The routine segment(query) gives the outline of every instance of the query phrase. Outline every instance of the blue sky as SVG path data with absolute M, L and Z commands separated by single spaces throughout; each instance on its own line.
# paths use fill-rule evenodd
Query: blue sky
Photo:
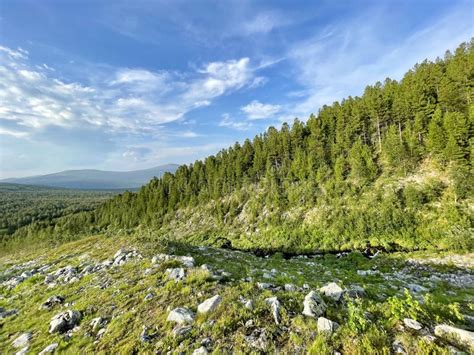
M 297 117 L 304 120 L 321 106 L 351 95 L 360 95 L 366 85 L 389 77 L 398 79 L 417 62 L 442 56 L 473 36 L 473 2 L 452 0 L 382 1 L 194 1 L 0 0 L 0 177 L 26 176 L 68 169 L 93 168 L 112 170 L 126 170 L 146 168 L 166 163 L 188 163 L 216 152 L 225 147 Z

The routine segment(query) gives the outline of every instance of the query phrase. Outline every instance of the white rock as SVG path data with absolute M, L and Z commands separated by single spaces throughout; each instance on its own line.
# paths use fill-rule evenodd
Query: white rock
M 272 313 L 273 316 L 276 324 L 280 324 L 280 310 L 281 306 L 276 296 L 274 297 L 272 297 L 265 299 L 265 302 L 271 307 Z
M 303 305 L 304 305 L 304 309 L 302 313 L 304 315 L 315 318 L 320 316 L 324 314 L 326 310 L 326 305 L 325 303 L 319 295 L 314 291 L 310 291 L 305 297 Z
M 167 321 L 175 322 L 179 324 L 188 323 L 192 323 L 194 320 L 194 313 L 190 310 L 186 308 L 177 308 L 173 310 L 168 314 Z
M 220 295 L 216 295 L 201 303 L 198 307 L 198 313 L 207 313 L 215 310 L 220 303 L 222 299 Z
M 285 291 L 291 292 L 296 291 L 296 286 L 292 284 L 285 284 L 284 287 Z
M 12 344 L 14 348 L 20 348 L 27 347 L 32 337 L 32 333 L 28 332 L 22 334 L 15 339 Z
M 26 355 L 29 349 L 29 347 L 27 346 L 23 348 L 22 349 L 15 353 L 15 355 Z
M 91 320 L 90 325 L 93 331 L 95 331 L 102 327 L 103 322 L 104 324 L 104 319 L 100 317 L 98 317 Z
M 254 304 L 253 300 L 247 300 L 244 304 L 244 306 L 246 309 L 253 310 L 254 306 Z
M 448 341 L 455 345 L 462 346 L 466 347 L 473 351 L 474 347 L 474 332 L 469 331 L 451 326 L 446 324 L 442 324 L 436 326 L 434 330 L 435 335 Z
M 188 334 L 192 331 L 192 326 L 178 326 L 173 329 L 172 333 L 174 337 L 180 337 L 184 336 Z
M 317 323 L 318 332 L 323 333 L 327 333 L 331 334 L 337 329 L 339 325 L 337 323 L 330 320 L 324 317 L 319 317 Z
M 201 346 L 201 347 L 195 350 L 194 349 L 193 355 L 204 355 L 208 354 L 208 353 L 207 349 L 203 346 Z
M 168 279 L 176 281 L 176 282 L 184 279 L 185 277 L 185 272 L 183 268 L 170 268 L 172 269 L 167 269 L 166 272 L 168 275 Z
M 58 314 L 53 317 L 50 323 L 49 333 L 53 333 L 57 332 L 61 333 L 74 328 L 79 321 L 81 317 L 80 312 L 72 310 L 68 310 Z
M 56 343 L 52 343 L 43 349 L 39 354 L 40 355 L 44 355 L 49 353 L 53 353 L 58 346 L 60 344 Z
M 325 296 L 333 299 L 336 301 L 340 300 L 341 297 L 344 291 L 343 290 L 340 286 L 333 282 L 330 283 L 320 288 L 320 292 L 325 295 Z
M 413 319 L 408 318 L 404 318 L 403 321 L 406 327 L 407 327 L 414 330 L 418 330 L 422 329 L 422 325 L 417 321 Z

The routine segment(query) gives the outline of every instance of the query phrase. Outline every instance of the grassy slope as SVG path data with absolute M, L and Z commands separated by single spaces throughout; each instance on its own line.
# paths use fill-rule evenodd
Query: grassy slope
M 59 285 L 52 289 L 43 284 L 44 275 L 34 276 L 11 290 L 1 289 L 0 307 L 20 310 L 18 315 L 0 321 L 0 347 L 7 352 L 12 352 L 11 341 L 19 334 L 26 331 L 34 332 L 30 350 L 38 352 L 52 342 L 59 342 L 59 350 L 70 353 L 87 352 L 114 353 L 183 351 L 188 353 L 199 347 L 203 338 L 210 337 L 215 354 L 227 351 L 248 352 L 252 350 L 243 339 L 256 328 L 265 328 L 269 335 L 268 352 L 278 348 L 287 353 L 311 352 L 320 354 L 329 353 L 336 349 L 345 353 L 388 353 L 394 339 L 400 339 L 408 353 L 447 352 L 447 344 L 440 341 L 436 344 L 427 342 L 418 334 L 400 330 L 400 320 L 407 315 L 416 318 L 429 328 L 440 322 L 452 322 L 463 325 L 459 315 L 473 313 L 474 290 L 454 287 L 442 282 L 433 283 L 426 278 L 434 272 L 415 268 L 402 271 L 412 279 L 398 279 L 388 282 L 382 276 L 390 275 L 406 266 L 406 259 L 420 254 L 393 254 L 370 260 L 356 254 L 338 260 L 332 255 L 314 259 L 299 258 L 286 260 L 277 255 L 269 258 L 259 258 L 245 253 L 192 247 L 150 238 L 113 237 L 94 236 L 60 246 L 54 250 L 21 251 L 0 258 L 0 271 L 3 279 L 7 278 L 5 272 L 9 267 L 34 259 L 37 265 L 52 264 L 51 271 L 66 265 L 80 266 L 100 262 L 113 256 L 119 247 L 137 248 L 145 258 L 131 261 L 120 267 L 101 273 L 91 274 L 72 284 Z M 256 281 L 272 282 L 277 285 L 292 283 L 300 287 L 306 282 L 313 290 L 335 279 L 345 287 L 357 284 L 365 288 L 369 296 L 358 302 L 338 303 L 325 299 L 329 306 L 326 317 L 343 325 L 332 337 L 317 335 L 316 321 L 301 316 L 303 297 L 308 292 L 296 292 L 260 290 L 254 286 Z M 219 282 L 210 278 L 209 273 L 196 269 L 189 270 L 187 279 L 183 282 L 166 281 L 164 270 L 174 263 L 159 266 L 154 274 L 145 276 L 143 271 L 151 265 L 150 258 L 154 253 L 163 252 L 194 255 L 197 265 L 208 264 L 214 273 L 228 271 L 231 275 Z M 73 305 L 69 308 L 81 311 L 83 315 L 79 329 L 68 342 L 58 335 L 48 335 L 49 319 L 63 309 L 60 305 L 50 311 L 37 309 L 51 295 L 62 295 Z M 172 336 L 173 325 L 165 320 L 170 309 L 184 305 L 195 311 L 199 303 L 217 293 L 223 296 L 223 302 L 214 313 L 198 316 L 189 335 L 178 339 Z M 432 290 L 422 304 L 403 295 L 404 287 L 413 280 Z M 282 325 L 276 326 L 264 299 L 275 294 L 283 305 Z M 98 316 L 108 319 L 105 334 L 98 342 L 89 325 L 90 320 Z M 142 343 L 139 336 L 144 324 L 158 336 L 150 343 Z M 256 307 L 253 311 L 245 309 L 239 301 L 239 296 L 254 299 Z M 443 265 L 432 269 L 442 273 L 452 273 L 460 271 L 453 265 Z M 357 270 L 377 269 L 383 274 L 370 276 L 357 275 Z M 149 303 L 142 300 L 150 289 L 157 295 Z M 263 276 L 276 268 L 275 276 L 271 281 Z M 254 327 L 246 327 L 245 323 L 252 318 Z M 104 282 L 110 285 L 104 289 L 96 287 Z M 244 277 L 253 277 L 253 282 L 243 282 Z M 433 255 L 423 254 L 424 259 Z

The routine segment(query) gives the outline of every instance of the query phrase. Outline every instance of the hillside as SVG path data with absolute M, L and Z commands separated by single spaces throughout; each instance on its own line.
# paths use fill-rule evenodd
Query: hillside
M 473 103 L 474 51 L 472 42 L 463 44 L 453 54 L 447 53 L 444 59 L 415 65 L 400 82 L 389 79 L 367 87 L 361 97 L 351 97 L 323 108 L 305 122 L 296 119 L 291 126 L 283 124 L 280 130 L 272 127 L 252 140 L 246 140 L 194 164 L 180 166 L 174 174 L 168 173 L 144 186 L 136 193 L 127 192 L 110 200 L 93 212 L 80 214 L 61 220 L 54 226 L 34 234 L 38 240 L 52 234 L 74 238 L 94 230 L 109 231 L 124 231 L 141 234 L 148 230 L 193 244 L 221 246 L 267 252 L 307 253 L 375 247 L 392 250 L 443 249 L 472 249 L 474 245 L 473 216 L 473 188 L 472 160 L 474 107 Z
M 0 182 L 4 182 L 20 184 L 35 185 L 53 187 L 57 187 L 73 189 L 94 189 L 98 190 L 113 189 L 129 189 L 138 188 L 145 184 L 154 177 L 160 177 L 166 172 L 174 172 L 179 165 L 173 164 L 167 164 L 148 169 L 131 171 L 106 171 L 89 169 L 79 170 L 69 170 L 51 174 L 19 178 L 12 178 L 1 180 Z

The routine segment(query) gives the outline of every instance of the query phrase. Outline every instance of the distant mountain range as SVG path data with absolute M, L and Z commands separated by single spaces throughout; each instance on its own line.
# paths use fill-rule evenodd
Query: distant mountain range
M 56 173 L 20 178 L 10 178 L 2 180 L 0 182 L 44 186 L 77 189 L 131 189 L 138 188 L 145 184 L 154 177 L 160 177 L 166 172 L 174 172 L 179 165 L 175 164 L 167 164 L 148 169 L 122 172 L 118 171 L 106 171 L 90 169 L 76 170 L 68 170 Z

